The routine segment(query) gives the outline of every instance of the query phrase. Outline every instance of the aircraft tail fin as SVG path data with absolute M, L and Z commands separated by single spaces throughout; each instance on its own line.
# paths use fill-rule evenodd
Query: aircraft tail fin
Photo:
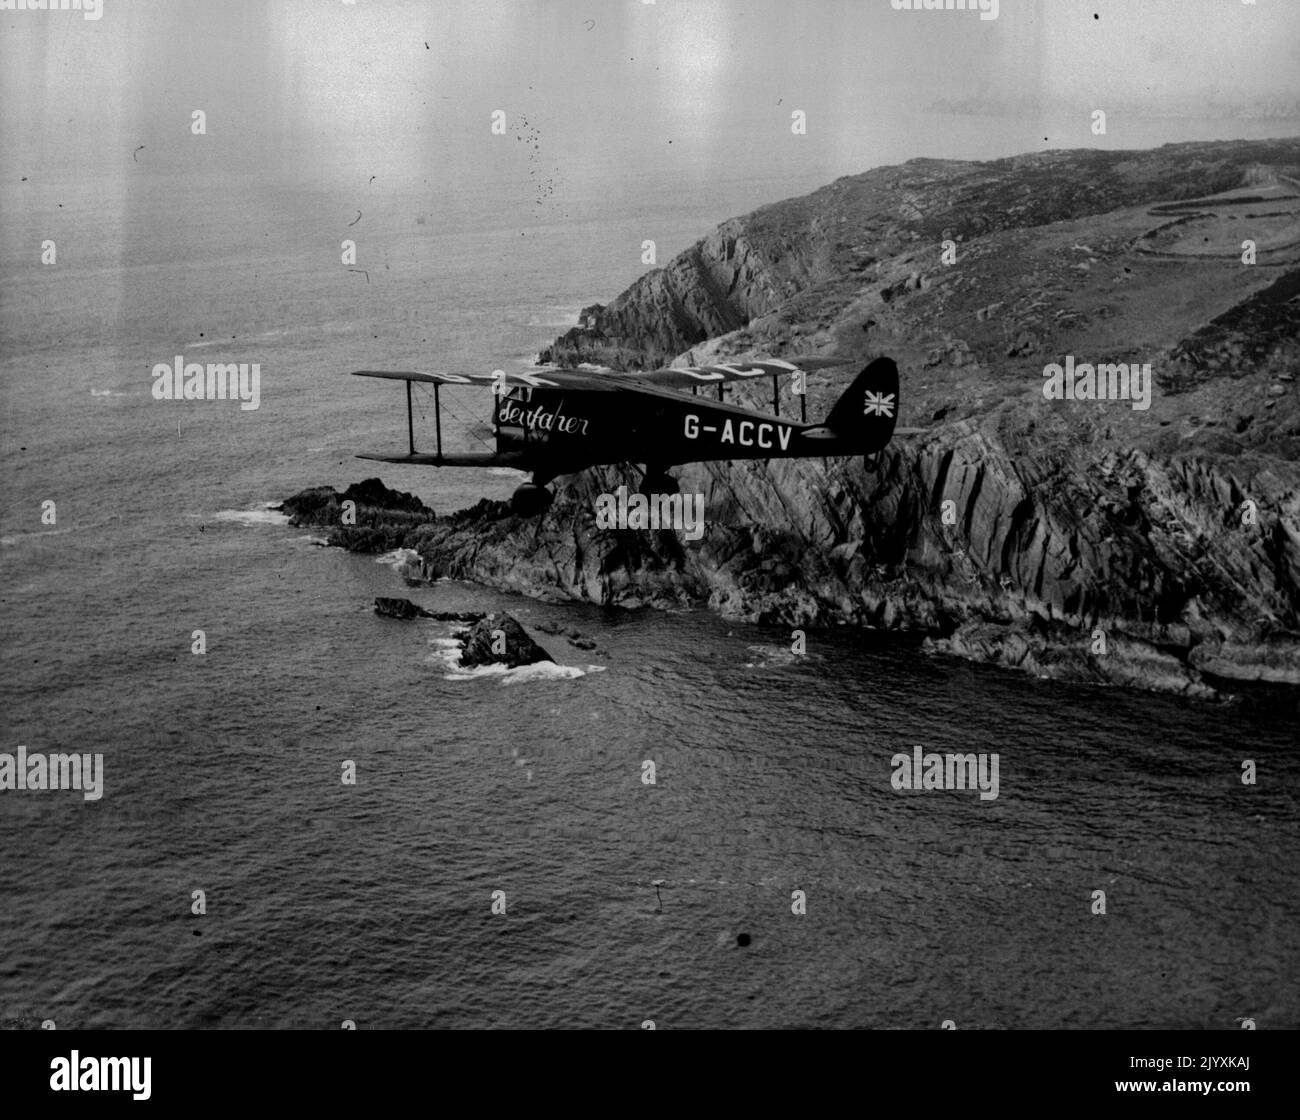
M 895 361 L 881 356 L 865 366 L 828 414 L 825 424 L 837 434 L 866 440 L 869 454 L 884 448 L 893 436 L 899 409 L 899 376 Z

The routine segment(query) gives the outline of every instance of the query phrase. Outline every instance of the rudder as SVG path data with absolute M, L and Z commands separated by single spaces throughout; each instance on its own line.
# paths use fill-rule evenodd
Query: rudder
M 870 454 L 883 449 L 891 440 L 899 412 L 899 376 L 895 361 L 881 356 L 868 364 L 834 405 L 825 422 L 836 434 L 866 441 L 864 452 Z

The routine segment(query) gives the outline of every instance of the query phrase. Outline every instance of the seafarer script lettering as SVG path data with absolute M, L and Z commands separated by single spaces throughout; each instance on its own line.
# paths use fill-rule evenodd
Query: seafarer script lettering
M 530 430 L 539 430 L 570 435 L 587 435 L 588 422 L 585 418 L 565 417 L 558 405 L 554 410 L 548 411 L 540 405 L 530 408 L 524 408 L 516 401 L 508 400 L 501 405 L 498 413 L 499 423 L 509 425 L 525 426 Z

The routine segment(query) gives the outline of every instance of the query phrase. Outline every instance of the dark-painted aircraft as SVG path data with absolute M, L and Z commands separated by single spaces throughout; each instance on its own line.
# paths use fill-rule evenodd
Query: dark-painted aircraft
M 532 473 L 531 482 L 521 485 L 512 496 L 512 510 L 524 517 L 544 512 L 554 496 L 546 486 L 556 478 L 598 465 L 644 464 L 643 494 L 677 493 L 678 483 L 666 473 L 670 467 L 698 461 L 877 455 L 894 436 L 899 402 L 898 369 L 891 359 L 881 356 L 863 368 L 820 424 L 808 424 L 804 395 L 800 395 L 801 421 L 779 415 L 780 377 L 805 378 L 807 371 L 847 364 L 846 358 L 767 359 L 635 373 L 554 369 L 468 374 L 358 370 L 354 375 L 406 381 L 409 451 L 405 454 L 364 454 L 357 457 L 399 464 L 471 467 L 506 467 Z M 444 385 L 476 385 L 494 388 L 492 423 L 497 447 L 489 452 L 444 453 L 439 388 Z M 416 452 L 410 387 L 415 383 L 433 384 L 437 448 L 432 452 Z M 727 382 L 771 376 L 774 412 L 770 414 L 725 403 L 722 396 Z M 716 384 L 717 401 L 699 396 L 700 389 Z

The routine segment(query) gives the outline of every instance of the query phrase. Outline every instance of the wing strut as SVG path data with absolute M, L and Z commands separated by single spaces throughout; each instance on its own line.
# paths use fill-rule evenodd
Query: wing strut
M 408 411 L 408 438 L 409 450 L 411 455 L 415 455 L 415 449 L 413 431 L 413 420 L 411 380 L 406 381 L 406 392 Z
M 435 382 L 434 387 L 435 418 L 436 432 L 437 453 L 440 461 L 442 457 L 441 430 L 440 405 L 439 392 L 439 384 Z
M 773 397 L 774 411 L 775 416 L 780 417 L 780 401 L 778 375 L 774 374 L 772 376 Z

